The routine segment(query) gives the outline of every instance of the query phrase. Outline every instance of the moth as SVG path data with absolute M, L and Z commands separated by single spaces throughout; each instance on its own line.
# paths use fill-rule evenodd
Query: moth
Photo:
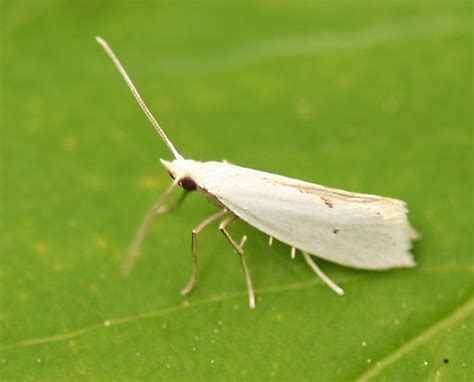
M 97 41 L 104 49 L 117 68 L 139 105 L 175 158 L 171 161 L 161 160 L 162 164 L 173 179 L 172 183 L 147 212 L 136 232 L 130 246 L 124 271 L 128 273 L 139 254 L 140 247 L 155 215 L 169 211 L 181 204 L 187 194 L 193 191 L 201 192 L 219 210 L 198 224 L 192 231 L 192 264 L 190 280 L 181 292 L 182 296 L 190 293 L 196 283 L 197 265 L 197 236 L 202 230 L 213 222 L 220 220 L 219 229 L 239 256 L 246 282 L 250 307 L 255 309 L 255 296 L 251 276 L 245 259 L 243 247 L 247 238 L 245 234 L 240 241 L 236 241 L 228 231 L 228 226 L 239 218 L 268 235 L 270 246 L 274 238 L 290 246 L 292 259 L 299 250 L 305 261 L 322 281 L 340 296 L 345 292 L 322 271 L 313 260 L 314 256 L 348 267 L 367 270 L 383 270 L 402 267 L 412 267 L 416 265 L 411 253 L 411 241 L 419 237 L 408 221 L 406 203 L 400 200 L 379 196 L 345 191 L 231 164 L 226 162 L 201 162 L 182 157 L 147 107 L 118 58 L 104 39 L 96 37 Z M 166 207 L 165 202 L 177 187 L 182 187 L 185 191 L 173 207 Z

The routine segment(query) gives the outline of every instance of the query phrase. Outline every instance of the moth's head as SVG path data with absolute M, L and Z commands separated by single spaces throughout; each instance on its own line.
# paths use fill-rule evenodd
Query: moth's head
M 183 188 L 188 191 L 192 191 L 197 190 L 198 186 L 192 175 L 195 162 L 191 160 L 180 159 L 176 159 L 170 162 L 162 159 L 159 159 L 171 177 L 178 180 L 178 184 Z

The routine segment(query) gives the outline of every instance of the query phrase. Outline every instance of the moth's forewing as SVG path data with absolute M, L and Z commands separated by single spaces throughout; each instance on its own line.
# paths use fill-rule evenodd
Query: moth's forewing
M 407 220 L 407 211 L 404 201 L 372 195 L 343 191 L 264 172 L 219 162 L 193 162 L 197 164 L 194 169 L 197 183 L 224 206 L 252 226 L 286 244 L 324 259 L 349 267 L 378 270 L 399 267 L 410 267 L 416 265 L 410 252 L 414 231 Z

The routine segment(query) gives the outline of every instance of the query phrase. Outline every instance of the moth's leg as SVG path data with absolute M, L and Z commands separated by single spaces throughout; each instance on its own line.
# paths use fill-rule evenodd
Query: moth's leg
M 344 290 L 337 285 L 326 275 L 325 275 L 312 259 L 309 254 L 305 253 L 307 252 L 302 252 L 303 255 L 307 263 L 321 280 L 325 283 L 335 292 L 340 295 L 344 295 Z
M 296 255 L 296 249 L 295 247 L 291 247 L 291 259 L 295 259 Z
M 139 251 L 145 235 L 149 228 L 154 218 L 157 214 L 164 202 L 178 184 L 178 180 L 176 178 L 168 188 L 159 198 L 152 206 L 145 215 L 134 236 L 128 250 L 127 256 L 123 265 L 122 270 L 125 275 L 129 274 L 135 262 L 139 255 Z
M 175 210 L 182 205 L 182 204 L 186 198 L 186 196 L 190 194 L 190 192 L 186 190 L 183 190 L 183 191 L 179 198 L 174 204 L 167 206 L 164 205 L 160 206 L 156 212 L 158 214 L 162 214 L 171 212 Z
M 189 281 L 187 285 L 181 291 L 181 295 L 186 295 L 191 292 L 194 286 L 196 280 L 197 266 L 197 236 L 206 226 L 225 215 L 227 211 L 226 209 L 222 209 L 216 213 L 212 214 L 199 224 L 192 230 L 192 265 L 191 276 Z
M 235 242 L 226 229 L 226 226 L 237 219 L 239 218 L 235 215 L 232 215 L 227 218 L 221 222 L 219 226 L 219 230 L 221 231 L 232 246 L 239 256 L 241 261 L 247 285 L 248 292 L 249 298 L 249 304 L 251 309 L 255 308 L 255 297 L 254 290 L 252 282 L 248 268 L 246 263 L 243 251 L 242 246 L 245 241 L 246 237 L 244 236 L 240 246 Z
M 271 246 L 272 246 L 273 242 L 273 238 L 274 237 L 270 236 L 269 237 L 268 245 Z

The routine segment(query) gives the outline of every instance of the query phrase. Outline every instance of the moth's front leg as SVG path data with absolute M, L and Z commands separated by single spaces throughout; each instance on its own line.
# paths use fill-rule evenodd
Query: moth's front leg
M 183 190 L 182 194 L 180 196 L 176 201 L 176 202 L 171 205 L 163 205 L 158 208 L 156 212 L 158 214 L 163 214 L 171 212 L 175 210 L 182 205 L 187 196 L 190 192 L 186 190 Z
M 138 228 L 133 238 L 128 251 L 127 256 L 123 265 L 122 270 L 125 275 L 129 274 L 135 262 L 139 255 L 141 245 L 150 226 L 154 218 L 159 212 L 167 198 L 169 197 L 178 184 L 178 180 L 174 180 L 167 189 L 152 206 L 147 212 L 143 218 L 141 223 Z

